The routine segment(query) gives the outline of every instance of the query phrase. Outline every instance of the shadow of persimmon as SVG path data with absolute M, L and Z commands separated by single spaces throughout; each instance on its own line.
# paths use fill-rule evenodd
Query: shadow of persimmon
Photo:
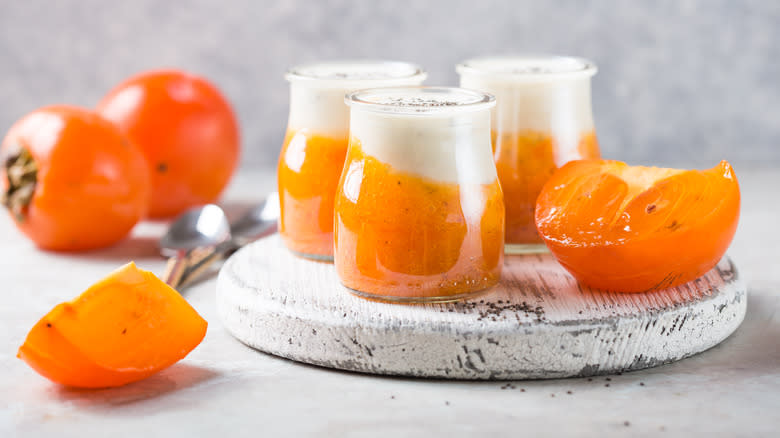
M 115 388 L 93 389 L 76 388 L 63 386 L 57 386 L 52 393 L 58 401 L 70 402 L 82 407 L 90 408 L 115 407 L 129 405 L 163 397 L 204 383 L 219 376 L 219 372 L 214 370 L 188 364 L 179 363 L 143 380 Z

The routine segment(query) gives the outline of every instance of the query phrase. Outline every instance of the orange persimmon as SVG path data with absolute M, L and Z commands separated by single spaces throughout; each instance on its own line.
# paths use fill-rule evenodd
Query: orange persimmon
M 11 127 L 0 148 L 0 201 L 12 215 L 14 224 L 40 248 L 58 251 L 81 251 L 109 246 L 124 238 L 147 211 L 150 193 L 149 173 L 142 151 L 124 137 L 115 126 L 92 111 L 67 105 L 55 105 L 41 108 L 25 116 Z
M 140 73 L 119 84 L 105 96 L 97 106 L 98 113 L 115 124 L 122 133 L 144 153 L 151 177 L 151 194 L 149 202 L 149 216 L 153 218 L 173 217 L 191 207 L 215 201 L 226 187 L 238 165 L 240 154 L 240 134 L 238 121 L 228 100 L 211 82 L 202 77 L 180 70 L 157 70 Z
M 34 326 L 17 355 L 41 375 L 55 382 L 73 387 L 98 388 L 119 386 L 145 378 L 179 361 L 200 343 L 206 334 L 207 323 L 177 292 L 150 272 L 138 269 L 134 263 L 128 263 L 93 285 L 74 300 L 57 305 Z
M 730 164 L 724 161 L 710 170 L 685 170 L 632 166 L 617 161 L 599 160 L 582 160 L 568 163 L 556 172 L 545 185 L 537 201 L 535 220 L 539 233 L 556 259 L 583 284 L 600 289 L 627 292 L 655 291 L 691 281 L 713 268 L 725 253 L 735 233 L 739 216 L 740 196 L 738 181 Z

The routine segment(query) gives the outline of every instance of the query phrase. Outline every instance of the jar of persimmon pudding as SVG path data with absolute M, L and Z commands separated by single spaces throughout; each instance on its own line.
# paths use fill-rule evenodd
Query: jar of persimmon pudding
M 287 131 L 278 164 L 278 188 L 281 212 L 279 223 L 279 230 L 283 241 L 290 250 L 299 255 L 320 260 L 333 260 L 333 204 L 337 184 L 343 168 L 349 137 L 349 109 L 344 102 L 345 95 L 357 89 L 388 86 L 420 85 L 427 75 L 419 66 L 400 62 L 376 61 L 339 61 L 300 66 L 289 70 L 285 77 L 290 83 L 290 108 Z
M 461 86 L 484 91 L 495 95 L 497 104 L 493 110 L 491 131 L 494 157 L 506 204 L 506 249 L 508 253 L 538 252 L 546 249 L 536 230 L 534 219 L 535 204 L 542 187 L 554 171 L 568 161 L 589 158 L 598 158 L 600 154 L 595 132 L 591 106 L 591 77 L 598 71 L 593 63 L 581 58 L 551 56 L 529 56 L 525 57 L 491 57 L 471 59 L 457 66 Z
M 359 296 L 389 301 L 416 302 L 451 301 L 490 287 L 498 282 L 503 261 L 504 221 L 504 205 L 490 146 L 490 108 L 496 103 L 490 94 L 456 88 L 422 87 L 364 89 L 346 97 L 351 109 L 349 148 L 335 203 L 335 266 L 342 283 Z

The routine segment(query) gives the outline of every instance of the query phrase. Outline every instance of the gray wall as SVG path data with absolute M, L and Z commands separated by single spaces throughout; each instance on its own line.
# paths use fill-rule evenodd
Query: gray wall
M 633 162 L 686 166 L 710 166 L 723 157 L 742 165 L 780 165 L 780 1 L 703 0 L 638 2 L 620 1 L 429 1 L 417 0 L 375 1 L 191 1 L 136 0 L 119 2 L 95 0 L 84 1 L 0 0 L 0 131 L 27 112 L 45 104 L 63 102 L 92 106 L 113 84 L 142 69 L 173 65 L 203 74 L 218 84 L 235 106 L 242 123 L 245 168 L 274 165 L 285 127 L 288 89 L 281 76 L 289 65 L 313 60 L 362 57 L 405 59 L 423 64 L 430 72 L 429 84 L 456 84 L 454 64 L 464 58 L 485 53 L 548 52 L 586 56 L 596 61 L 601 70 L 594 80 L 594 112 L 604 155 Z

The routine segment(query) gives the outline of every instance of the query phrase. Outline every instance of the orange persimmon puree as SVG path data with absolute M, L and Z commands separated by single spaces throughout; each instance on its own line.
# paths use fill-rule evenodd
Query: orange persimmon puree
M 506 242 L 518 244 L 543 243 L 537 232 L 534 220 L 536 201 L 545 183 L 558 167 L 574 159 L 600 158 L 600 152 L 595 132 L 591 131 L 581 136 L 579 143 L 574 150 L 563 150 L 557 143 L 553 135 L 540 131 L 527 130 L 519 132 L 492 133 L 495 163 L 504 197 L 506 209 Z
M 280 235 L 288 248 L 294 252 L 305 255 L 326 258 L 333 256 L 333 220 L 334 198 L 346 155 L 348 144 L 348 138 L 335 138 L 312 133 L 307 128 L 296 132 L 292 131 L 287 133 L 281 154 L 278 169 L 278 185 L 281 213 L 279 224 Z
M 428 299 L 452 297 L 488 288 L 498 282 L 503 261 L 504 211 L 502 194 L 497 180 L 491 184 L 461 184 L 441 182 L 414 174 L 398 171 L 391 166 L 363 153 L 358 140 L 353 139 L 339 191 L 336 196 L 335 263 L 338 274 L 344 286 L 371 296 L 404 299 Z

